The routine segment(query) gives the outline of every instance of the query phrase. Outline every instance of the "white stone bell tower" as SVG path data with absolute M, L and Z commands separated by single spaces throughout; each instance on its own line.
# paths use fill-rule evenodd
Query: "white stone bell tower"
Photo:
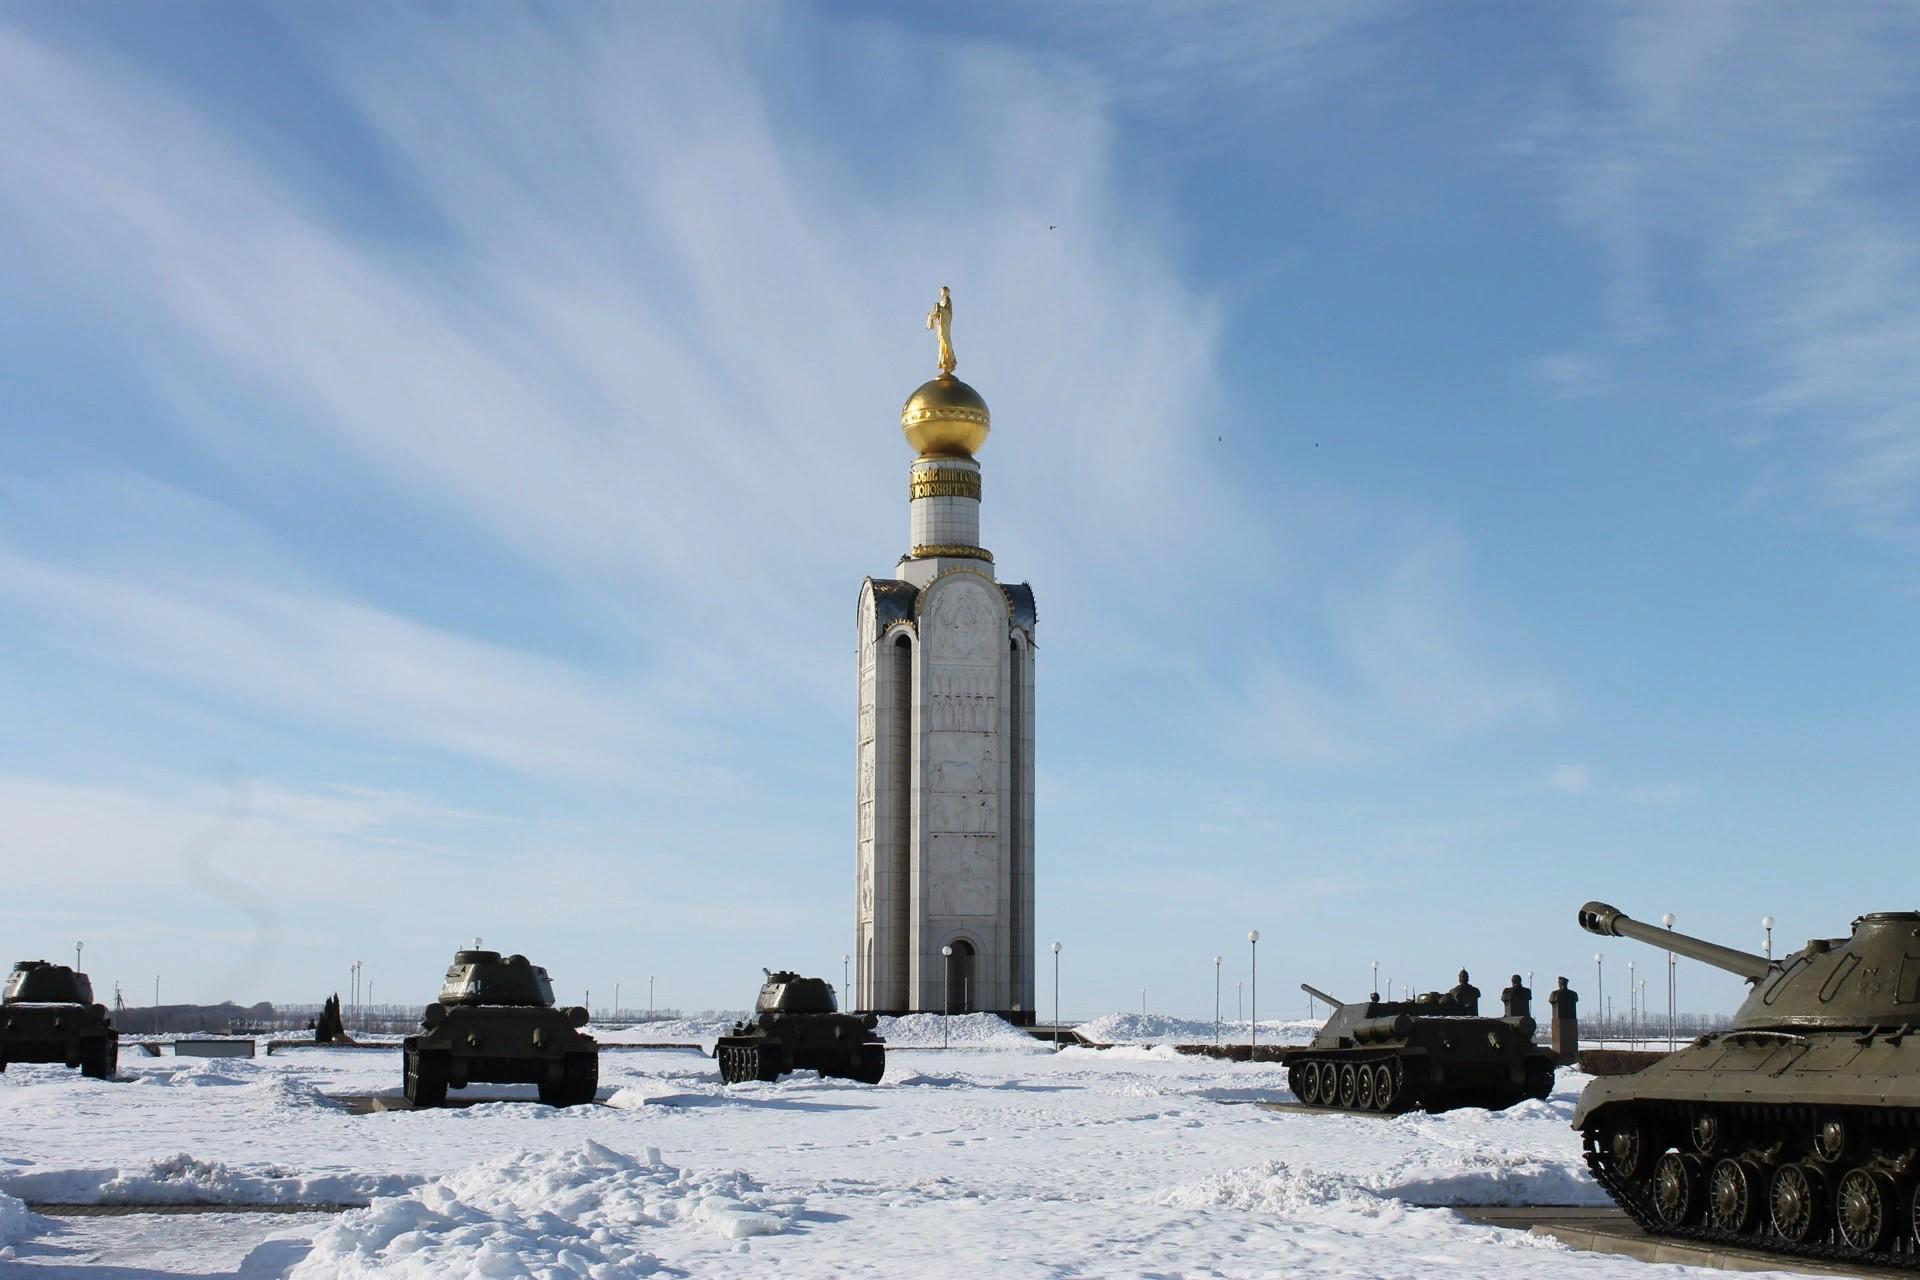
M 991 1011 L 1026 1024 L 1034 1017 L 1033 703 L 1035 610 L 1030 587 L 996 582 L 992 556 L 978 544 L 982 470 L 974 457 L 990 431 L 990 413 L 980 394 L 953 376 L 948 296 L 945 290 L 928 323 L 940 335 L 941 373 L 907 399 L 901 427 L 916 454 L 909 477 L 911 547 L 890 578 L 867 578 L 858 603 L 859 710 L 857 740 L 856 1007 L 881 1012 Z

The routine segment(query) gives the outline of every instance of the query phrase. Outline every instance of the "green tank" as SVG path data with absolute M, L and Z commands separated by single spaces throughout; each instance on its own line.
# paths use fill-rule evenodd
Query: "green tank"
M 1597 1079 L 1583 1091 L 1573 1120 L 1596 1180 L 1643 1228 L 1652 1233 L 1839 1261 L 1846 1265 L 1920 1266 L 1920 946 L 1920 912 L 1877 912 L 1855 918 L 1848 937 L 1816 940 L 1776 960 L 1634 921 L 1610 905 L 1590 901 L 1579 910 L 1580 926 L 1602 936 L 1633 938 L 1737 974 L 1753 986 L 1726 1032 L 1705 1035 L 1637 1073 Z
M 1372 994 L 1366 1002 L 1342 1002 L 1305 983 L 1301 988 L 1334 1009 L 1310 1044 L 1286 1059 L 1290 1087 L 1303 1104 L 1335 1110 L 1396 1113 L 1419 1109 L 1436 1112 L 1469 1106 L 1501 1110 L 1528 1098 L 1543 1099 L 1551 1092 L 1556 1060 L 1551 1050 L 1534 1043 L 1536 1025 L 1527 1008 L 1528 993 L 1517 977 L 1504 995 L 1509 1017 L 1479 1016 L 1479 993 L 1462 970 L 1452 991 L 1421 994 L 1412 1000 L 1387 1002 Z
M 12 1063 L 62 1063 L 94 1078 L 112 1078 L 117 1068 L 118 1032 L 111 1024 L 107 1008 L 94 1002 L 89 977 L 67 966 L 34 960 L 17 962 L 0 997 L 0 1071 Z
M 437 1001 L 423 1010 L 420 1032 L 404 1040 L 404 1086 L 406 1098 L 419 1108 L 443 1105 L 448 1091 L 476 1083 L 534 1083 L 542 1102 L 559 1107 L 593 1102 L 598 1085 L 598 1042 L 579 1030 L 590 1018 L 583 1007 L 556 1008 L 548 971 L 520 956 L 473 948 L 456 952 Z
M 755 1081 L 770 1082 L 793 1070 L 814 1070 L 821 1074 L 873 1084 L 880 1082 L 885 1070 L 885 1042 L 874 1033 L 877 1017 L 839 1012 L 833 987 L 823 979 L 803 977 L 793 971 L 763 971 L 765 978 L 751 1019 L 735 1022 L 730 1033 L 717 1039 L 714 1054 L 726 1085 Z

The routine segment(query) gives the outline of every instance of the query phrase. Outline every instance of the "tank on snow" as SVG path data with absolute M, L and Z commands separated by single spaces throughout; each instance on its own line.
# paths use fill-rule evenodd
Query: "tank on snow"
M 1607 904 L 1589 901 L 1578 912 L 1581 927 L 1599 935 L 1633 938 L 1738 974 L 1754 986 L 1725 1032 L 1706 1035 L 1634 1075 L 1598 1078 L 1582 1092 L 1573 1123 L 1581 1131 L 1589 1165 L 1607 1192 L 1649 1232 L 1838 1260 L 1844 1264 L 1920 1266 L 1920 969 L 1920 912 L 1879 912 L 1858 917 L 1846 938 L 1818 939 L 1776 960 L 1637 922 Z
M 885 1043 L 874 1031 L 876 1016 L 839 1013 L 833 987 L 823 979 L 803 977 L 793 971 L 763 971 L 766 976 L 751 1019 L 735 1023 L 730 1034 L 718 1038 L 714 1053 L 725 1084 L 758 1080 L 769 1082 L 792 1070 L 808 1070 L 870 1084 L 879 1082 L 885 1070 Z
M 40 959 L 16 963 L 0 997 L 0 1071 L 11 1063 L 62 1063 L 94 1078 L 110 1078 L 117 1069 L 118 1035 L 104 1006 L 94 1002 L 90 981 L 84 973 Z
M 404 1040 L 404 1084 L 406 1097 L 419 1108 L 444 1104 L 448 1091 L 476 1083 L 536 1083 L 541 1101 L 558 1107 L 593 1102 L 597 1087 L 597 1041 L 578 1030 L 589 1021 L 585 1007 L 556 1008 L 548 972 L 520 955 L 503 956 L 477 947 L 457 951 L 437 1001 L 423 1010 L 422 1031 Z
M 1500 1110 L 1529 1098 L 1545 1098 L 1551 1091 L 1556 1055 L 1534 1042 L 1536 1025 L 1528 1010 L 1528 994 L 1517 975 L 1504 997 L 1510 1017 L 1479 1017 L 1479 993 L 1462 970 L 1459 985 L 1449 992 L 1424 994 L 1407 1001 L 1385 1002 L 1372 994 L 1366 1002 L 1342 1002 L 1304 983 L 1302 988 L 1335 1009 L 1308 1046 L 1286 1058 L 1290 1087 L 1306 1105 L 1342 1110 L 1394 1113 L 1418 1109 L 1434 1112 L 1469 1106 Z

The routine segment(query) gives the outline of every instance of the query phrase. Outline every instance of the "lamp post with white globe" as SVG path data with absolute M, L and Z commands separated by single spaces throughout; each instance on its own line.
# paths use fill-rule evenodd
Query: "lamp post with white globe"
M 1215 1048 L 1219 1048 L 1221 1035 L 1221 968 L 1223 957 L 1217 953 L 1214 959 L 1216 970 L 1216 1007 L 1215 1030 Z
M 1599 1042 L 1604 1048 L 1606 1032 L 1606 1008 L 1604 994 L 1604 953 L 1596 953 L 1594 958 L 1596 965 L 1596 995 L 1595 1008 L 1596 1020 L 1600 1028 Z
M 1062 948 L 1060 941 L 1055 941 L 1051 944 L 1054 966 L 1054 1012 L 1055 1042 L 1056 1052 L 1060 1047 L 1059 969 L 1059 959 Z
M 1677 978 L 1674 952 L 1670 948 L 1666 954 L 1667 964 L 1667 993 L 1669 1032 L 1669 1051 L 1673 1051 L 1677 1045 L 1677 1017 L 1676 1013 L 1677 993 Z M 1669 931 L 1673 929 L 1676 917 L 1671 911 L 1662 915 L 1662 923 Z
M 1769 961 L 1772 957 L 1772 946 L 1771 935 L 1775 922 L 1774 917 L 1767 915 L 1762 920 L 1764 935 L 1764 954 Z
M 1249 930 L 1248 938 L 1250 946 L 1249 1011 L 1251 1015 L 1250 1024 L 1250 1052 L 1249 1061 L 1253 1061 L 1257 1050 L 1257 945 L 1260 935 L 1258 929 Z
M 945 957 L 943 987 L 943 1020 L 942 1024 L 943 1040 L 943 1050 L 948 1048 L 948 1021 L 950 1017 L 951 975 L 951 959 L 953 952 L 951 945 L 943 945 L 941 954 Z

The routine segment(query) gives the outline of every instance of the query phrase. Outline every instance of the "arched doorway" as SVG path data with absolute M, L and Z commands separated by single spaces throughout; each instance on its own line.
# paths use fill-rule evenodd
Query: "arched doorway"
M 952 954 L 947 960 L 947 1009 L 954 1014 L 973 1012 L 976 995 L 975 974 L 975 947 L 965 939 L 956 939 L 951 944 Z

